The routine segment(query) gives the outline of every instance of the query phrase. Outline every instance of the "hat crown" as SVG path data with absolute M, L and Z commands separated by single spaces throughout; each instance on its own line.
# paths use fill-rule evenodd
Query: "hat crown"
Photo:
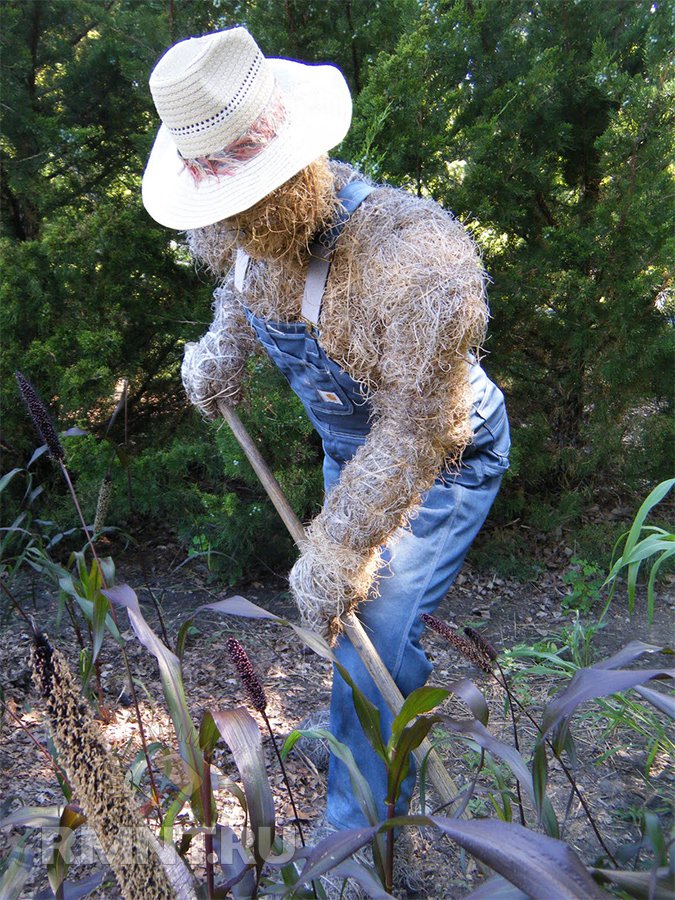
M 216 153 L 243 135 L 262 112 L 269 100 L 274 86 L 274 79 L 270 66 L 248 31 L 243 26 L 182 41 L 172 47 L 161 57 L 150 77 L 150 89 L 158 112 L 182 157 L 193 158 Z

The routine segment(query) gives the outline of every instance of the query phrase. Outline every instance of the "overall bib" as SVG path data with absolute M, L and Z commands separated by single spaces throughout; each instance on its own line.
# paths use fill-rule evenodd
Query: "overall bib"
M 510 445 L 508 421 L 502 393 L 489 379 L 476 361 L 470 366 L 470 382 L 474 400 L 471 418 L 474 438 L 463 454 L 461 468 L 441 472 L 406 529 L 399 529 L 383 552 L 383 573 L 378 582 L 379 596 L 360 605 L 358 614 L 374 645 L 404 696 L 425 683 L 432 668 L 419 644 L 423 613 L 433 613 L 455 580 L 470 545 L 480 529 L 495 498 L 508 463 Z M 261 319 L 247 310 L 247 318 L 259 341 L 302 402 L 310 420 L 321 438 L 325 455 L 323 469 L 326 494 L 336 484 L 343 467 L 365 441 L 370 429 L 370 404 L 361 386 L 325 354 L 320 342 L 320 332 L 303 322 L 285 323 Z M 386 775 L 383 765 L 368 743 L 354 710 L 350 689 L 336 672 L 332 689 L 330 731 L 350 748 L 385 818 Z M 339 829 L 361 827 L 368 825 L 353 795 L 346 766 L 331 755 L 328 781 L 327 820 Z M 343 636 L 334 651 L 359 687 L 380 710 L 384 741 L 388 739 L 393 717 L 349 640 Z M 327 260 L 347 217 L 372 189 L 358 182 L 349 184 L 338 195 L 348 211 L 343 220 L 321 238 L 317 259 Z M 316 323 L 328 267 L 310 264 L 308 286 Z M 397 814 L 406 813 L 415 777 L 413 764 L 402 788 Z

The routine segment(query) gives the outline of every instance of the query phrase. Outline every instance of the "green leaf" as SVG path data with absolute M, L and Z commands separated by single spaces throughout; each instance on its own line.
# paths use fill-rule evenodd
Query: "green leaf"
M 386 765 L 388 761 L 388 754 L 381 733 L 381 720 L 379 711 L 376 707 L 355 684 L 348 672 L 341 664 L 336 661 L 335 665 L 341 676 L 349 686 L 352 692 L 352 700 L 360 723 L 365 735 L 373 749 Z
M 657 866 L 662 866 L 667 865 L 668 851 L 668 847 L 659 818 L 656 814 L 646 811 L 644 814 L 644 826 L 643 831 L 654 854 L 655 859 Z
M 211 714 L 220 734 L 228 745 L 232 753 L 244 787 L 252 827 L 254 853 L 258 867 L 261 868 L 272 847 L 275 829 L 275 814 L 273 798 L 267 775 L 260 731 L 257 724 L 244 707 L 231 710 L 211 710 Z
M 219 737 L 219 731 L 211 713 L 207 710 L 204 714 L 201 721 L 199 731 L 199 744 L 205 756 L 209 757 L 212 755 Z
M 136 755 L 128 770 L 127 776 L 133 786 L 137 788 L 140 784 L 144 773 L 147 769 L 147 760 L 145 750 L 142 748 Z M 164 749 L 164 745 L 160 741 L 152 742 L 147 745 L 147 753 L 150 757 L 157 752 Z
M 408 695 L 393 722 L 389 748 L 395 745 L 404 729 L 415 717 L 430 711 L 434 709 L 446 700 L 449 695 L 449 690 L 428 686 L 422 686 Z
M 109 600 L 98 590 L 95 595 L 93 602 L 92 629 L 92 665 L 96 660 L 104 639 L 106 627 L 106 620 L 109 612 L 110 606 Z
M 178 658 L 182 663 L 185 643 L 189 635 L 195 633 L 199 633 L 192 623 L 193 619 L 189 617 L 181 626 L 177 635 L 175 651 Z
M 652 565 L 647 587 L 648 607 L 648 624 L 653 624 L 655 603 L 655 584 L 658 573 L 663 563 L 675 554 L 675 546 L 669 549 L 664 551 Z
M 675 478 L 662 482 L 653 489 L 640 507 L 629 532 L 624 548 L 623 555 L 625 556 L 630 553 L 637 542 L 641 531 L 642 526 L 652 508 L 656 505 L 668 494 L 675 484 Z
M 64 881 L 68 871 L 72 845 L 75 839 L 75 830 L 87 820 L 72 807 L 66 806 L 59 821 L 59 840 L 55 842 L 51 857 L 46 867 L 48 879 L 54 895 L 58 896 L 59 889 Z
M 395 803 L 398 799 L 401 785 L 409 770 L 411 753 L 424 741 L 434 724 L 440 721 L 439 717 L 423 716 L 418 718 L 398 736 L 396 744 L 392 749 L 393 755 L 388 774 L 388 788 L 386 802 Z
M 622 554 L 614 563 L 604 584 L 614 580 L 622 568 L 628 567 L 628 576 L 627 581 L 630 612 L 633 612 L 637 579 L 641 561 L 661 551 L 670 552 L 675 536 L 667 533 L 660 529 L 647 528 L 644 524 L 645 519 L 653 507 L 663 499 L 675 484 L 675 478 L 660 484 L 651 492 L 641 506 L 628 533 Z M 639 538 L 643 529 L 655 532 L 639 542 Z M 650 612 L 653 616 L 653 600 Z
M 539 822 L 541 823 L 544 811 L 544 803 L 546 796 L 546 789 L 548 777 L 548 765 L 547 750 L 545 741 L 539 740 L 535 748 L 532 763 L 532 772 L 534 796 L 535 807 Z
M 159 834 L 160 840 L 165 844 L 172 844 L 174 839 L 173 836 L 173 826 L 176 818 L 180 813 L 184 806 L 189 801 L 193 791 L 192 784 L 186 787 L 188 788 L 181 789 L 174 798 L 168 808 L 163 815 L 161 828 Z
M 67 572 L 58 576 L 58 582 L 60 589 L 70 596 L 73 597 L 89 622 L 93 624 L 94 614 L 94 603 L 90 600 L 82 596 L 75 587 L 72 578 Z M 107 615 L 105 621 L 106 627 L 118 644 L 124 644 L 124 640 L 111 616 Z

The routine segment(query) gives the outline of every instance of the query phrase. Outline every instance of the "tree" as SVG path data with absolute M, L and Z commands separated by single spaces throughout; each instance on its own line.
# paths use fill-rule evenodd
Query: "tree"
M 665 4 L 644 2 L 443 0 L 424 4 L 416 32 L 402 36 L 394 52 L 380 54 L 357 104 L 357 142 L 371 121 L 386 112 L 376 146 L 383 175 L 407 184 L 420 155 L 415 178 L 418 189 L 439 199 L 467 222 L 482 248 L 493 283 L 490 293 L 494 317 L 487 365 L 507 386 L 528 488 L 570 490 L 592 475 L 625 474 L 631 443 L 640 442 L 631 413 L 649 410 L 649 431 L 657 438 L 648 477 L 658 478 L 671 461 L 662 438 L 672 411 L 672 392 L 662 377 L 672 353 L 672 327 L 654 302 L 671 287 L 673 154 L 672 70 L 668 60 L 673 8 Z

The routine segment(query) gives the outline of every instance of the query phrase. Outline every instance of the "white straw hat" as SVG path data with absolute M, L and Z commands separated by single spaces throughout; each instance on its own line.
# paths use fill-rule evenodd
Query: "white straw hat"
M 343 139 L 351 122 L 351 97 L 346 81 L 338 69 L 329 65 L 309 65 L 290 60 L 265 58 L 246 28 L 239 27 L 180 42 L 169 49 L 157 64 L 150 77 L 150 87 L 156 107 L 162 121 L 143 176 L 142 189 L 143 204 L 151 216 L 162 225 L 180 230 L 203 227 L 248 209 Z

